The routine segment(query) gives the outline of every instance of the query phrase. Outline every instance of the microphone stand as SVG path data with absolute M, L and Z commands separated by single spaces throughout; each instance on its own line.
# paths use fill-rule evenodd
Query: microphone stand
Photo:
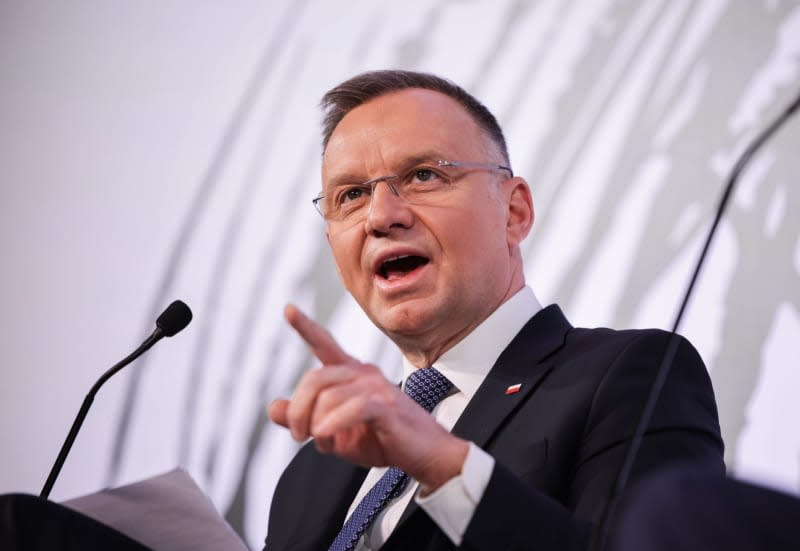
M 763 145 L 800 107 L 800 94 L 750 143 L 739 157 L 732 170 L 720 199 L 713 222 L 696 265 L 671 331 L 671 336 L 654 379 L 646 402 L 643 407 L 622 466 L 619 472 L 613 489 L 600 522 L 595 528 L 589 550 L 601 551 L 605 548 L 608 525 L 613 517 L 619 500 L 626 486 L 643 438 L 676 354 L 680 340 L 677 332 L 720 221 L 725 211 L 739 177 L 753 156 Z
M 149 349 L 165 335 L 161 327 L 157 327 L 153 333 L 133 352 L 109 369 L 100 377 L 87 394 L 58 455 L 40 494 L 43 499 L 48 497 L 87 414 L 97 392 L 106 381 Z

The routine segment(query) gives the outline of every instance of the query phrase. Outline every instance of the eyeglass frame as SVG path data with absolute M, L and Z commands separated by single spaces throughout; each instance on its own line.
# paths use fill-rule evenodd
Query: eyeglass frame
M 432 163 L 441 168 L 448 167 L 471 169 L 498 170 L 504 170 L 508 172 L 511 178 L 515 177 L 513 171 L 509 166 L 491 163 L 464 161 L 434 160 Z M 390 191 L 394 196 L 399 197 L 397 190 L 390 181 L 399 177 L 397 174 L 377 177 L 358 184 L 362 187 L 370 187 L 371 197 L 377 184 L 382 181 L 386 183 Z M 320 202 L 328 196 L 322 193 L 312 199 L 312 203 L 317 211 L 324 219 L 329 220 L 323 212 Z

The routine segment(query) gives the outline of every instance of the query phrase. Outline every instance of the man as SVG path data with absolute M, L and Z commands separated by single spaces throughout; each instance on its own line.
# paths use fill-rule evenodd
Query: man
M 566 549 L 586 547 L 593 527 L 600 521 L 646 395 L 669 337 L 664 332 L 573 329 L 555 304 L 543 309 L 524 280 L 520 244 L 533 225 L 534 213 L 529 185 L 511 170 L 502 130 L 486 108 L 456 85 L 432 75 L 399 71 L 376 71 L 355 77 L 326 93 L 322 172 L 323 192 L 315 201 L 326 220 L 326 233 L 342 282 L 373 322 L 396 344 L 404 356 L 404 392 L 395 382 L 386 380 L 378 368 L 348 356 L 325 330 L 290 305 L 285 316 L 323 365 L 303 375 L 291 400 L 276 400 L 268 409 L 272 420 L 288 428 L 298 442 L 310 438 L 284 473 L 275 492 L 266 542 L 266 550 L 303 549 Z M 632 478 L 681 460 L 714 473 L 724 473 L 721 441 L 712 389 L 704 365 L 690 344 L 683 340 L 632 472 Z M 441 395 L 425 404 L 432 416 L 415 402 L 416 377 L 434 380 Z

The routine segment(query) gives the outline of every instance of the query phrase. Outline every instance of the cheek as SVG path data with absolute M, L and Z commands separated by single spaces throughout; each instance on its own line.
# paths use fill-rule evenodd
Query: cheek
M 468 220 L 461 220 L 457 223 L 453 222 L 448 229 L 450 248 L 456 252 L 455 257 L 465 271 L 481 273 L 493 272 L 501 267 L 502 263 L 507 259 L 509 247 L 505 219 L 495 211 L 489 212 L 485 209 L 475 209 Z
M 333 239 L 329 235 L 328 239 L 331 249 L 338 274 L 345 287 L 350 290 L 360 270 L 360 245 L 356 239 L 347 239 L 343 236 L 338 236 Z
M 481 197 L 469 214 L 457 223 L 452 224 L 454 231 L 460 234 L 461 238 L 472 251 L 473 255 L 481 252 L 485 255 L 490 255 L 499 244 L 506 242 L 506 219 L 501 208 L 497 203 L 497 199 L 491 193 Z

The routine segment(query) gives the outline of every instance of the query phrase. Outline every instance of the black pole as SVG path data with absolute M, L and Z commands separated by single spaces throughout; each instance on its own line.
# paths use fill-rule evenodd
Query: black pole
M 92 387 L 86 396 L 67 436 L 63 444 L 41 492 L 39 496 L 47 499 L 86 416 L 95 396 L 103 384 L 111 377 L 146 351 L 165 335 L 160 326 L 134 351 L 103 374 Z

